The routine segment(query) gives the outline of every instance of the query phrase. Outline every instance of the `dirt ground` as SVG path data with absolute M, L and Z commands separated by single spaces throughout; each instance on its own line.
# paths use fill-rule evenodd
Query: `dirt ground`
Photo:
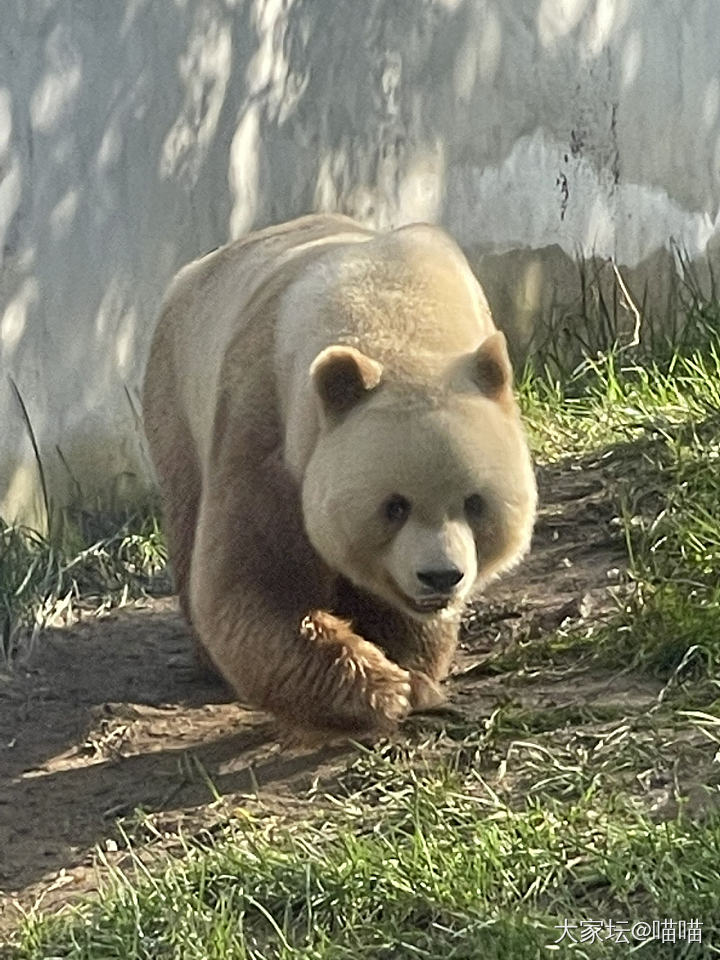
M 118 818 L 133 817 L 138 808 L 155 814 L 155 825 L 170 836 L 195 831 L 218 820 L 220 799 L 242 808 L 249 795 L 287 809 L 319 778 L 321 782 L 353 755 L 350 747 L 308 752 L 282 750 L 267 717 L 235 704 L 225 687 L 200 677 L 194 668 L 189 637 L 172 597 L 149 600 L 41 637 L 26 663 L 0 678 L 0 932 L 16 923 L 21 909 L 40 902 L 44 907 L 59 905 L 97 887 L 99 849 L 110 862 L 117 856 Z M 489 651 L 523 638 L 541 637 L 568 619 L 601 615 L 625 556 L 612 520 L 612 471 L 605 460 L 546 469 L 540 473 L 541 512 L 531 556 L 518 570 L 492 587 L 470 612 L 449 690 L 452 706 L 471 721 L 483 717 L 508 696 L 507 679 L 482 670 Z M 512 692 L 513 698 L 537 706 L 559 706 L 620 699 L 624 692 L 601 675 L 588 675 L 569 689 L 551 676 Z

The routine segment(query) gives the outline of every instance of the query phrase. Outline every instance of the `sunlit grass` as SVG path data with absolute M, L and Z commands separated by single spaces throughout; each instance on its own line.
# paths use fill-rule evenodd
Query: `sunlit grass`
M 14 950 L 17 960 L 61 957 L 76 960 L 157 960 L 164 957 L 188 960 L 269 960 L 300 957 L 321 960 L 403 958 L 535 958 L 559 940 L 556 955 L 572 957 L 615 957 L 618 945 L 607 939 L 607 921 L 624 921 L 629 942 L 637 945 L 632 926 L 639 921 L 701 919 L 704 944 L 717 932 L 717 859 L 720 854 L 720 815 L 696 824 L 681 816 L 657 824 L 627 799 L 596 791 L 568 804 L 541 794 L 518 804 L 508 804 L 469 766 L 453 769 L 452 758 L 436 762 L 433 771 L 418 774 L 411 760 L 374 755 L 357 763 L 352 779 L 355 790 L 343 794 L 331 819 L 320 815 L 297 827 L 231 824 L 219 839 L 191 841 L 159 871 L 148 873 L 138 856 L 112 878 L 96 904 L 89 903 L 57 919 L 28 921 Z M 652 957 L 710 956 L 684 937 L 666 954 L 658 942 L 648 945 Z M 572 946 L 570 934 L 580 941 L 585 920 L 603 921 L 601 941 Z M 564 920 L 572 933 L 563 936 Z
M 716 304 L 695 305 L 684 341 L 675 347 L 665 339 L 656 343 L 653 352 L 642 342 L 632 349 L 616 346 L 553 378 L 528 371 L 520 386 L 520 399 L 534 453 L 541 464 L 573 457 L 606 460 L 618 492 L 616 506 L 628 551 L 628 587 L 621 612 L 606 625 L 588 624 L 570 627 L 570 635 L 547 638 L 547 650 L 585 647 L 603 658 L 669 677 L 677 670 L 714 675 L 720 652 L 720 470 L 720 314 Z M 543 655 L 541 647 L 530 652 L 534 660 Z
M 714 339 L 686 356 L 677 354 L 662 364 L 650 360 L 646 366 L 640 366 L 622 351 L 612 351 L 584 363 L 563 381 L 528 371 L 520 385 L 520 401 L 532 448 L 538 461 L 546 462 L 572 455 L 577 456 L 618 443 L 663 435 L 683 423 L 700 422 L 720 411 L 720 339 Z
M 657 484 L 644 498 L 628 490 L 625 513 L 633 588 L 622 616 L 623 624 L 609 644 L 625 650 L 630 662 L 667 674 L 678 669 L 715 676 L 720 658 L 720 526 L 720 472 L 717 467 L 720 454 L 720 417 L 716 414 L 699 429 L 691 424 L 679 430 L 658 449 L 655 461 Z

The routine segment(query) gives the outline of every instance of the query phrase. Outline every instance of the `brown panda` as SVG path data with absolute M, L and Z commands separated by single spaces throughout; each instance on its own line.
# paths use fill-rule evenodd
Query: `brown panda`
M 412 710 L 441 700 L 438 683 L 447 675 L 455 648 L 461 612 L 474 590 L 517 562 L 529 547 L 536 506 L 534 475 L 512 388 L 512 375 L 504 338 L 495 328 L 485 296 L 457 245 L 442 230 L 422 223 L 379 234 L 341 216 L 310 216 L 252 234 L 191 263 L 178 274 L 166 295 L 146 371 L 143 402 L 146 431 L 161 490 L 180 602 L 205 654 L 243 700 L 274 713 L 293 728 L 350 736 L 388 730 Z

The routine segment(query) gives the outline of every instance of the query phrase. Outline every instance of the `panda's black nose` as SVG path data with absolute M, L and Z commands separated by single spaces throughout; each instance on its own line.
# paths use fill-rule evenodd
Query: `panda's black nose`
M 452 566 L 447 568 L 427 570 L 417 572 L 417 577 L 423 585 L 431 590 L 434 594 L 446 594 L 451 592 L 452 588 L 456 586 L 463 577 L 463 572 L 456 567 Z

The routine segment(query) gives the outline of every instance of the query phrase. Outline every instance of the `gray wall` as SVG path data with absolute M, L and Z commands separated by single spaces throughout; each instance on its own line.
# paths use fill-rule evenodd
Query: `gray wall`
M 39 521 L 38 468 L 11 378 L 26 404 L 55 501 L 133 496 L 149 477 L 136 415 L 138 385 L 158 301 L 168 280 L 181 263 L 251 228 L 317 209 L 338 209 L 381 227 L 422 219 L 441 222 L 458 238 L 486 286 L 499 323 L 522 345 L 539 317 L 579 296 L 574 257 L 617 260 L 631 288 L 663 289 L 681 251 L 702 262 L 717 249 L 720 184 L 720 9 L 709 0 L 326 0 L 0 0 L 0 517 Z

